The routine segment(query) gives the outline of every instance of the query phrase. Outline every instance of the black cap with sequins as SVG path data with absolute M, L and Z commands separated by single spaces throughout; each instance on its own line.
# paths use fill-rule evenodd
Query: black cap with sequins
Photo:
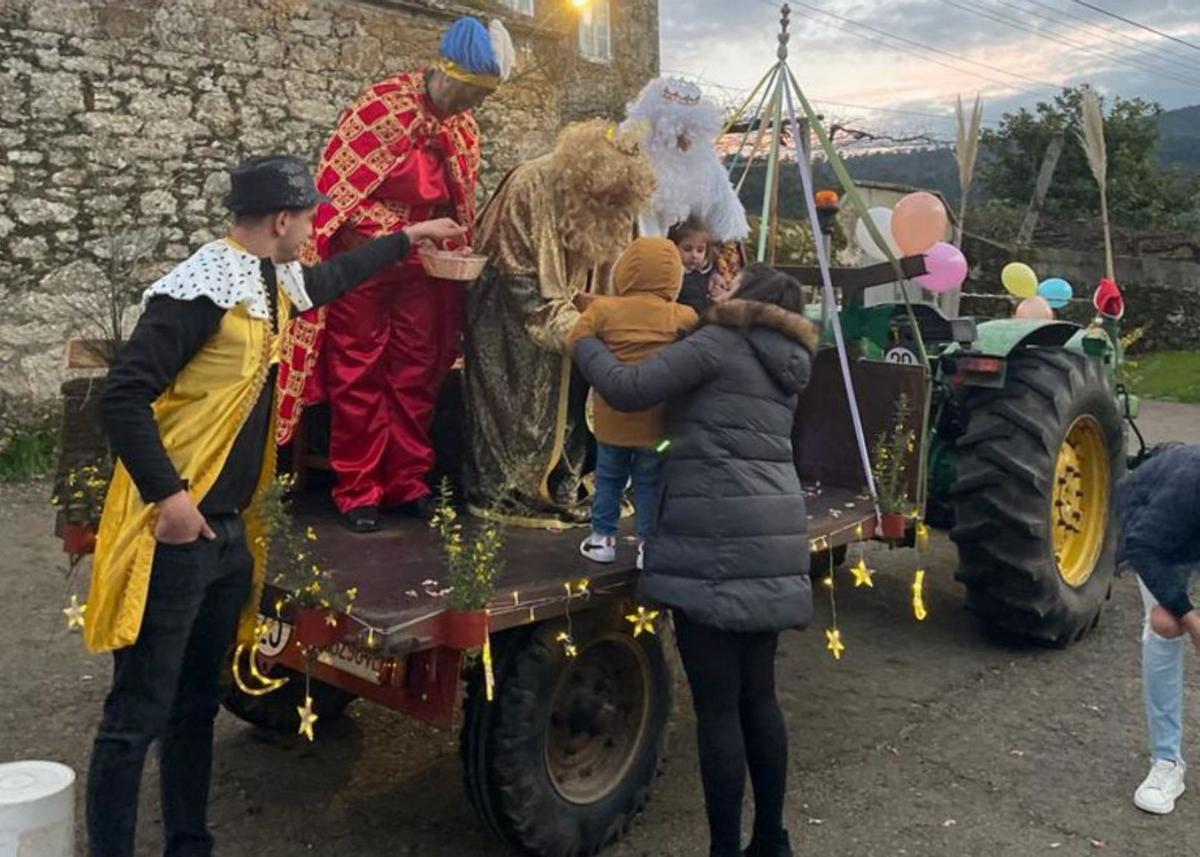
M 233 213 L 241 215 L 307 208 L 330 200 L 318 191 L 308 165 L 297 156 L 276 154 L 251 158 L 230 170 L 231 189 L 224 202 Z

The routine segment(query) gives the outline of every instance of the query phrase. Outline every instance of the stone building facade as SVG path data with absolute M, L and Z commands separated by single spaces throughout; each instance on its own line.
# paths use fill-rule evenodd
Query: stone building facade
M 53 398 L 63 375 L 63 344 L 72 334 L 87 334 L 85 316 L 106 313 L 107 292 L 129 295 L 226 227 L 220 200 L 227 186 L 226 166 L 250 154 L 287 150 L 315 162 L 340 112 L 365 85 L 390 73 L 422 67 L 435 59 L 442 29 L 460 13 L 503 18 L 514 36 L 519 58 L 514 79 L 477 114 L 484 131 L 484 193 L 514 164 L 547 150 L 557 129 L 570 119 L 599 115 L 619 118 L 625 104 L 658 69 L 658 0 L 591 0 L 600 6 L 581 13 L 570 0 L 470 0 L 469 8 L 430 0 L 0 0 L 0 307 L 0 420 L 11 420 L 17 403 Z

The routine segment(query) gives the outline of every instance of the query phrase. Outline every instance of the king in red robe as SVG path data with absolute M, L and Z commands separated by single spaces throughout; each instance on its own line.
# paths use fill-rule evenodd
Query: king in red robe
M 430 430 L 441 385 L 460 352 L 465 298 L 463 284 L 429 278 L 415 254 L 324 309 L 298 319 L 281 363 L 280 443 L 291 441 L 304 402 L 329 400 L 332 418 L 329 458 L 339 480 L 333 498 L 352 529 L 364 533 L 380 528 L 379 507 L 404 507 L 425 517 L 430 507 L 427 478 L 435 463 Z M 452 25 L 443 42 L 441 66 L 419 73 L 400 74 L 373 85 L 345 112 L 321 160 L 316 184 L 331 200 L 320 208 L 316 219 L 315 254 L 323 260 L 377 236 L 394 233 L 414 222 L 449 215 L 468 228 L 474 223 L 481 136 L 471 113 L 508 75 L 512 62 L 512 43 L 499 21 L 488 27 L 469 17 Z

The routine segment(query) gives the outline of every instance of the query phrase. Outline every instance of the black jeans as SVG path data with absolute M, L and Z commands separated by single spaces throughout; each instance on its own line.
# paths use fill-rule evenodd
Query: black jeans
M 213 723 L 218 709 L 218 680 L 236 632 L 239 613 L 249 597 L 253 563 L 240 517 L 222 516 L 208 519 L 217 539 L 183 546 L 157 545 L 142 627 L 135 645 L 116 651 L 113 681 L 94 746 L 87 786 L 87 819 L 91 857 L 133 857 L 139 792 L 146 752 L 153 741 L 159 740 L 164 849 L 166 857 L 210 857 L 214 843 L 207 829 L 207 805 L 211 774 Z
M 691 689 L 697 722 L 700 767 L 711 837 L 710 857 L 740 857 L 742 803 L 747 767 L 753 784 L 755 811 L 752 852 L 775 854 L 786 841 L 783 825 L 783 808 L 787 771 L 787 734 L 775 691 L 774 662 L 779 634 L 773 632 L 751 633 L 725 631 L 689 620 L 681 611 L 673 612 L 678 646 Z

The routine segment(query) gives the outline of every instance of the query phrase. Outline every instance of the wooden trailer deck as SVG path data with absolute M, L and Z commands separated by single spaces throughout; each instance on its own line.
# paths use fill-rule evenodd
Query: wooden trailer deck
M 380 636 L 382 654 L 399 655 L 436 646 L 444 598 L 438 595 L 446 588 L 436 532 L 415 519 L 391 516 L 380 534 L 354 534 L 344 528 L 325 490 L 315 485 L 297 499 L 294 510 L 299 527 L 315 526 L 320 537 L 313 550 L 321 565 L 336 572 L 336 588 L 359 590 L 354 614 Z M 872 535 L 873 510 L 868 497 L 836 353 L 826 348 L 814 361 L 811 383 L 800 399 L 793 439 L 797 469 L 805 492 L 809 536 L 819 553 Z M 581 528 L 558 530 L 511 527 L 506 529 L 507 562 L 489 607 L 491 630 L 499 631 L 560 616 L 567 612 L 565 583 L 589 580 L 590 599 L 631 595 L 636 579 L 636 548 L 631 540 L 621 539 L 617 562 L 609 567 L 590 563 L 579 554 L 578 545 L 586 531 Z M 868 444 L 893 424 L 895 403 L 903 393 L 911 404 L 910 424 L 919 448 L 923 430 L 924 374 L 919 367 L 860 360 L 851 365 Z M 454 378 L 442 398 L 440 425 L 434 432 L 441 460 L 456 461 L 461 454 L 462 399 Z M 918 451 L 914 453 L 909 472 L 911 496 L 916 496 Z M 264 599 L 267 614 L 280 593 L 269 591 Z M 584 609 L 576 599 L 570 609 Z
M 296 500 L 295 514 L 298 527 L 314 526 L 319 534 L 312 551 L 322 566 L 335 571 L 335 587 L 341 591 L 355 586 L 359 592 L 353 614 L 380 633 L 383 653 L 400 654 L 427 647 L 434 641 L 437 616 L 443 611 L 441 591 L 446 588 L 436 532 L 418 520 L 397 516 L 387 517 L 384 531 L 373 534 L 354 534 L 345 528 L 324 493 L 310 492 Z M 589 562 L 580 555 L 577 546 L 587 531 L 582 528 L 557 530 L 510 527 L 505 530 L 507 561 L 489 608 L 493 632 L 563 615 L 566 611 L 564 583 L 588 579 L 591 598 L 618 597 L 632 593 L 636 578 L 636 544 L 628 537 L 619 541 L 617 562 L 608 567 Z M 870 504 L 863 495 L 840 487 L 805 486 L 810 537 L 816 538 L 871 519 Z M 265 602 L 270 603 L 275 594 L 269 592 Z M 577 600 L 573 609 L 582 609 Z

